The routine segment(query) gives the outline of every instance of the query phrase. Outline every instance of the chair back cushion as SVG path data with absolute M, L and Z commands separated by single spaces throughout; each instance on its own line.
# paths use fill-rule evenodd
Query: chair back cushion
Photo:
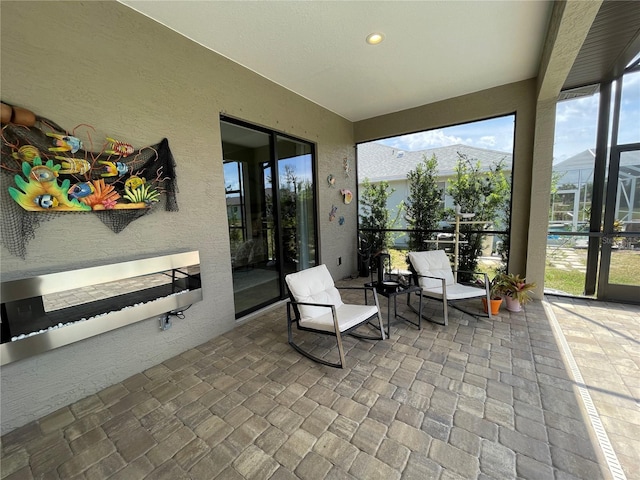
M 317 266 L 287 275 L 285 278 L 289 291 L 293 299 L 298 302 L 304 302 L 326 304 L 334 305 L 337 308 L 343 305 L 340 294 L 335 285 L 326 265 L 322 264 Z M 301 306 L 298 307 L 302 321 L 312 319 L 330 313 L 329 309 L 325 307 Z
M 437 288 L 442 287 L 442 281 L 429 278 L 420 277 L 420 275 L 426 275 L 446 279 L 446 285 L 451 285 L 455 283 L 449 259 L 444 250 L 436 250 L 432 251 L 410 252 L 408 255 L 411 265 L 418 275 L 419 286 L 423 288 Z

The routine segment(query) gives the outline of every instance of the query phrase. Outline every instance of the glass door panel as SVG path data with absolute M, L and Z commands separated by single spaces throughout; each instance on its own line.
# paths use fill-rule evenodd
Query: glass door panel
M 272 188 L 270 179 L 272 170 L 271 153 L 271 138 L 270 134 L 226 122 L 221 122 L 222 143 L 225 162 L 224 167 L 226 197 L 236 318 L 281 298 L 280 278 L 276 253 L 271 235 L 275 221 L 272 205 Z
M 612 149 L 610 183 L 610 195 L 615 190 L 615 202 L 608 202 L 603 237 L 601 271 L 598 293 L 599 298 L 622 301 L 637 302 L 640 297 L 640 276 L 637 272 L 640 268 L 640 144 L 632 144 Z
M 284 274 L 305 269 L 316 265 L 316 227 L 315 202 L 312 145 L 277 135 L 277 152 L 279 183 L 280 209 L 280 216 L 282 232 L 282 253 Z
M 617 142 L 620 145 L 640 142 L 640 71 L 636 66 L 636 71 L 627 73 L 623 76 L 623 82 L 621 92 L 621 103 L 623 107 L 620 114 L 620 122 L 623 127 L 628 125 L 631 128 L 619 128 Z
M 598 123 L 598 106 L 601 100 L 600 95 L 576 98 L 558 102 L 557 107 L 554 155 L 558 157 L 553 165 L 552 182 L 552 192 L 549 205 L 549 221 L 545 273 L 545 292 L 549 293 L 580 296 L 594 292 L 587 292 L 589 255 L 590 245 L 594 243 L 595 255 L 599 255 L 600 225 L 591 228 L 590 222 L 594 199 L 594 173 L 597 168 L 605 168 L 596 164 L 595 142 Z M 574 116 L 578 111 L 581 115 L 581 124 L 577 126 Z M 597 274 L 593 272 L 593 284 Z

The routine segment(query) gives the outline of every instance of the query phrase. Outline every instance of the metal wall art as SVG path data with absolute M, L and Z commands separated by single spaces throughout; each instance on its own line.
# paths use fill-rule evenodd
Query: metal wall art
M 71 131 L 66 131 L 51 121 L 33 114 L 34 120 L 16 122 L 16 118 L 23 118 L 12 113 L 3 116 L 1 155 L 0 170 L 2 210 L 2 242 L 12 253 L 24 257 L 26 251 L 24 246 L 40 222 L 51 218 L 51 214 L 74 212 L 95 212 L 103 222 L 117 234 L 132 221 L 149 212 L 164 198 L 166 211 L 177 211 L 175 163 L 166 138 L 156 145 L 136 148 L 130 143 L 107 136 L 97 149 L 92 139 L 93 127 L 82 123 Z M 14 111 L 18 108 L 3 104 L 3 110 L 9 106 Z

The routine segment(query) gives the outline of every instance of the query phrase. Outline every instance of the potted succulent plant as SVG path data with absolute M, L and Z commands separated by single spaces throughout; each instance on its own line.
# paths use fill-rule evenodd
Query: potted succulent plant
M 505 296 L 507 309 L 512 312 L 517 312 L 521 311 L 523 305 L 531 301 L 530 291 L 537 287 L 535 283 L 527 283 L 525 278 L 521 278 L 519 274 L 504 274 L 504 280 L 505 284 L 503 292 Z

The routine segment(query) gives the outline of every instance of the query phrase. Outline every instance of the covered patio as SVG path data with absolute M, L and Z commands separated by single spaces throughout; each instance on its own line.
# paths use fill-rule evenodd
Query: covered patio
M 2 479 L 54 478 L 113 479 L 163 478 L 346 479 L 573 478 L 632 478 L 640 469 L 638 430 L 640 426 L 637 399 L 640 392 L 639 307 L 552 296 L 532 303 L 521 313 L 502 312 L 490 322 L 453 311 L 447 328 L 424 321 L 422 331 L 398 318 L 391 325 L 391 339 L 375 342 L 347 338 L 347 369 L 324 367 L 301 356 L 287 344 L 285 304 L 256 315 L 250 322 L 3 436 L 2 441 Z M 331 339 L 309 339 L 318 354 L 335 355 Z M 437 304 L 426 303 L 425 314 L 437 315 L 440 310 Z M 342 285 L 360 285 L 363 279 L 353 279 Z M 381 298 L 381 310 L 386 313 L 386 299 Z
M 294 2 L 317 10 L 312 14 L 294 9 L 286 2 L 24 2 L 2 1 L 2 101 L 59 124 L 70 134 L 84 124 L 97 144 L 112 138 L 140 147 L 170 140 L 180 188 L 180 211 L 157 210 L 116 235 L 92 215 L 63 214 L 15 237 L 27 249 L 21 257 L 2 247 L 2 282 L 192 250 L 200 252 L 203 297 L 169 330 L 157 327 L 167 313 L 1 366 L 1 479 L 99 479 L 392 479 L 529 478 L 534 479 L 631 478 L 639 470 L 639 306 L 543 296 L 548 228 L 546 203 L 551 187 L 556 108 L 561 90 L 614 80 L 638 51 L 638 2 L 334 2 L 332 16 L 325 16 L 326 2 Z M 327 264 L 335 280 L 357 272 L 358 202 L 347 205 L 339 191 L 344 188 L 357 194 L 356 145 L 367 141 L 515 114 L 512 243 L 509 269 L 539 283 L 536 300 L 516 315 L 505 311 L 490 321 L 452 314 L 447 327 L 424 323 L 422 330 L 401 321 L 392 324 L 391 338 L 376 343 L 347 339 L 347 370 L 336 370 L 309 361 L 287 345 L 284 279 L 271 307 L 238 318 L 234 297 L 234 267 L 227 210 L 222 123 L 230 118 L 269 131 L 270 140 L 280 136 L 312 146 L 316 213 L 314 262 Z M 217 45 L 241 46 L 279 73 L 325 94 L 320 98 L 221 52 L 133 8 L 172 8 L 205 22 L 204 31 L 222 35 Z M 362 21 L 385 3 L 389 9 L 405 3 L 404 15 L 377 13 L 385 21 L 387 40 L 375 50 L 364 38 L 376 25 Z M 597 77 L 573 76 L 595 50 L 608 76 L 604 80 L 597 64 L 585 70 Z M 613 54 L 598 35 L 600 24 L 621 42 Z M 310 340 L 319 354 L 334 355 L 329 339 Z M 410 90 L 396 81 L 405 78 L 419 87 L 412 100 L 395 95 Z M 306 19 L 329 19 L 314 23 L 331 42 L 313 38 Z M 253 29 L 239 6 L 269 9 L 255 12 Z M 464 88 L 436 92 L 454 81 L 465 81 Z M 402 63 L 385 69 L 379 54 Z M 304 43 L 283 35 L 295 27 Z M 438 305 L 427 304 L 426 315 L 437 315 Z M 13 158 L 17 145 L 7 145 L 5 157 Z M 351 99 L 359 100 L 360 109 L 345 109 Z M 448 60 L 446 68 L 433 66 L 438 57 Z M 14 219 L 2 201 L 3 220 Z M 483 48 L 479 40 L 494 37 L 495 43 Z M 462 19 L 482 31 L 460 28 Z M 469 54 L 475 46 L 492 57 Z M 509 29 L 495 28 L 496 20 L 507 21 Z M 448 55 L 441 46 L 444 38 L 452 43 Z M 404 37 L 404 48 L 386 48 Z M 438 35 L 416 40 L 412 32 Z M 264 40 L 266 32 L 285 46 Z M 411 75 L 409 63 L 425 70 Z M 426 20 L 440 26 L 442 30 L 424 27 Z M 5 172 L 11 180 L 23 170 Z M 519 71 L 507 73 L 527 57 Z M 508 68 L 498 75 L 497 61 Z

